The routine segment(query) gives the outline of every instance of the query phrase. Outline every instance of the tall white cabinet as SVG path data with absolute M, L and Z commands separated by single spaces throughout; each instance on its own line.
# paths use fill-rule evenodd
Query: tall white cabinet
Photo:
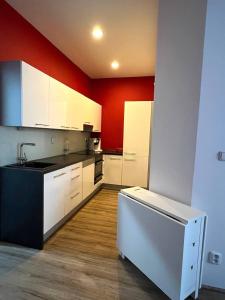
M 152 101 L 125 101 L 124 126 L 123 153 L 122 183 L 122 185 L 127 186 L 136 186 L 147 187 L 148 177 L 148 171 L 150 136 L 151 121 L 152 107 Z

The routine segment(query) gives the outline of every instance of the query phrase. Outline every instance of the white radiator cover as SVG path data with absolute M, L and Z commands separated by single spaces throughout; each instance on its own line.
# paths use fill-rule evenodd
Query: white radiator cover
M 170 199 L 138 187 L 134 187 L 122 190 L 119 194 L 118 215 L 118 222 L 117 245 L 122 257 L 126 257 L 133 263 L 167 295 L 174 300 L 179 300 L 184 299 L 193 293 L 196 299 L 198 296 L 198 291 L 201 286 L 202 267 L 203 255 L 207 217 L 205 213 Z

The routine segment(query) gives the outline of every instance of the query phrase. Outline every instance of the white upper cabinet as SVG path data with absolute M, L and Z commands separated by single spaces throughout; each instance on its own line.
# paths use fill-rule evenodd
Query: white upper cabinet
M 50 78 L 49 100 L 50 110 L 50 127 L 52 128 L 65 129 L 70 129 L 69 110 L 69 94 L 68 90 L 70 89 L 65 86 L 65 85 L 58 81 L 52 78 Z
M 84 113 L 83 117 L 84 119 L 84 124 L 88 124 L 93 125 L 93 131 L 98 132 L 102 131 L 101 130 L 101 116 L 102 110 L 101 105 L 100 105 L 92 100 L 84 96 L 83 95 L 84 107 L 83 111 Z
M 101 131 L 101 106 L 78 92 L 70 88 L 62 83 L 38 70 L 23 61 L 0 62 L 0 89 L 1 93 L 0 104 L 1 108 L 0 115 L 0 125 L 5 126 L 15 126 L 34 127 L 73 130 L 83 130 L 83 124 L 88 124 L 93 125 L 93 131 Z
M 48 102 L 49 94 L 49 76 L 38 70 L 34 68 L 28 64 L 24 62 L 22 62 L 22 106 L 22 125 L 29 127 L 49 127 L 49 100 Z
M 69 118 L 70 126 L 71 130 L 77 130 L 82 131 L 83 129 L 83 124 L 82 111 L 83 109 L 82 100 L 79 93 L 70 88 L 69 88 L 68 94 L 69 92 Z
M 100 105 L 97 103 L 93 101 L 94 105 L 93 110 L 93 131 L 96 132 L 101 132 L 101 121 L 102 109 L 101 105 Z

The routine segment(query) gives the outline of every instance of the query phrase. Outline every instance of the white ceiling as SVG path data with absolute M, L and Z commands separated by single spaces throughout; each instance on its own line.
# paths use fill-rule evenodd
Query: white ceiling
M 12 6 L 72 61 L 76 64 L 87 74 L 92 78 L 123 77 L 154 75 L 155 71 L 156 38 L 157 20 L 157 4 L 158 0 L 5 0 Z M 104 31 L 104 38 L 100 41 L 96 41 L 92 39 L 91 33 L 92 27 L 96 24 L 100 24 Z M 112 70 L 109 65 L 114 59 L 118 60 L 121 67 L 117 70 Z

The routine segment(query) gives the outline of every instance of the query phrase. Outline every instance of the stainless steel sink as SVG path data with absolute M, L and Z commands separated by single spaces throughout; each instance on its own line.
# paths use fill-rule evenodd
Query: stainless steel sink
M 40 169 L 44 169 L 54 165 L 56 164 L 50 163 L 41 162 L 37 162 L 33 161 L 35 162 L 26 162 L 22 164 L 17 164 L 19 163 L 15 164 L 9 165 L 6 167 L 22 168 Z

